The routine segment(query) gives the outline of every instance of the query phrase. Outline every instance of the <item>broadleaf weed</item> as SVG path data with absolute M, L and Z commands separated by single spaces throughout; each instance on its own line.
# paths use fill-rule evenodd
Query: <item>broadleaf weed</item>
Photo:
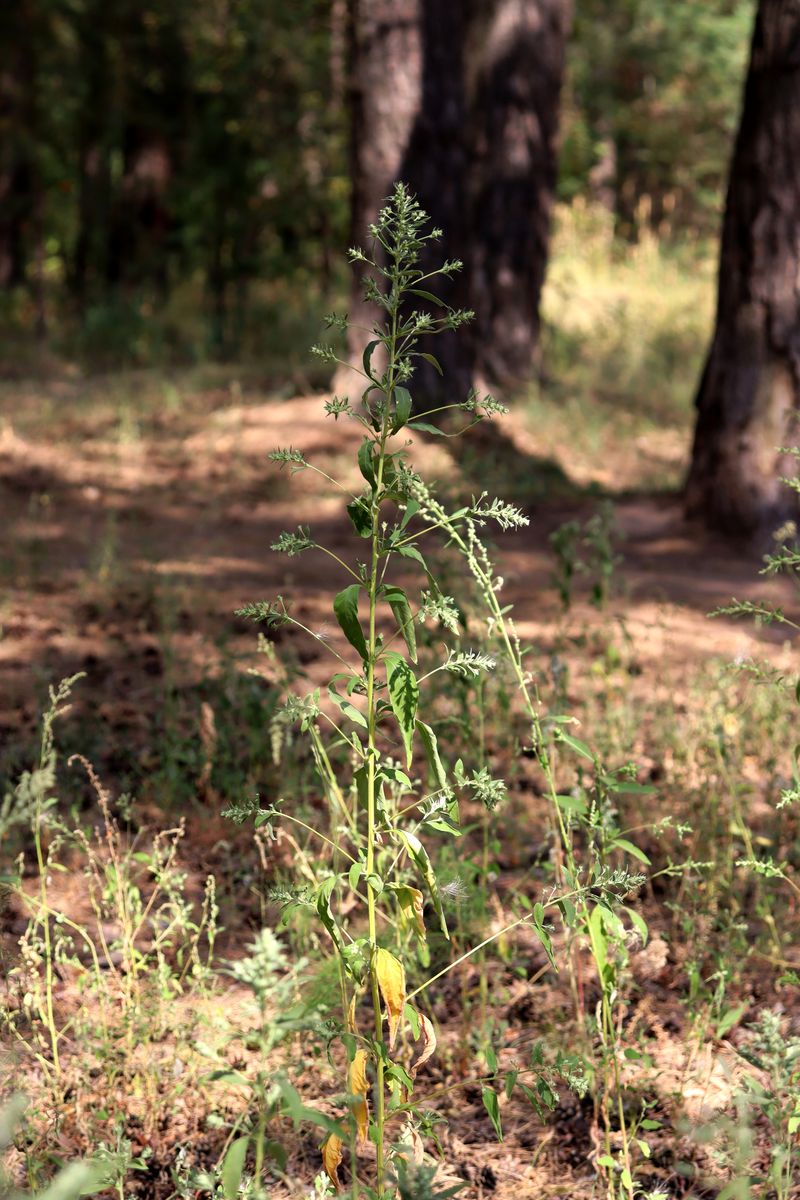
M 248 604 L 241 612 L 271 627 L 288 622 L 312 638 L 337 661 L 326 688 L 288 696 L 281 719 L 308 736 L 331 815 L 326 829 L 313 826 L 283 800 L 268 809 L 253 806 L 257 826 L 285 822 L 301 827 L 320 849 L 320 858 L 302 860 L 311 902 L 337 959 L 342 1012 L 340 1035 L 349 1065 L 341 1081 L 348 1098 L 342 1132 L 331 1132 L 321 1150 L 330 1185 L 341 1190 L 340 1172 L 348 1150 L 351 1194 L 385 1198 L 407 1193 L 413 1178 L 432 1180 L 423 1163 L 422 1120 L 412 1043 L 432 1024 L 424 1009 L 425 992 L 457 966 L 480 955 L 482 1025 L 486 1025 L 485 949 L 525 923 L 538 938 L 553 970 L 562 956 L 573 973 L 582 945 L 589 944 L 601 997 L 593 1023 L 602 1079 L 599 1108 L 605 1128 L 604 1170 L 610 1199 L 639 1193 L 620 1071 L 625 947 L 631 934 L 647 938 L 646 926 L 628 900 L 643 883 L 642 854 L 605 813 L 608 797 L 631 782 L 631 773 L 613 773 L 572 730 L 572 717 L 544 714 L 532 674 L 481 531 L 493 526 L 503 532 L 525 528 L 529 520 L 517 507 L 485 493 L 450 511 L 412 466 L 408 454 L 415 434 L 455 436 L 503 407 L 475 393 L 417 418 L 413 395 L 415 366 L 420 358 L 439 368 L 424 340 L 468 322 L 471 314 L 446 307 L 429 290 L 461 265 L 449 262 L 425 275 L 418 266 L 420 253 L 438 232 L 426 232 L 426 217 L 404 185 L 398 185 L 370 229 L 370 248 L 350 251 L 351 262 L 366 268 L 365 296 L 381 316 L 369 332 L 360 366 L 360 403 L 338 396 L 324 405 L 328 416 L 355 421 L 364 431 L 356 460 L 365 488 L 345 502 L 356 546 L 352 563 L 317 541 L 309 527 L 281 534 L 272 548 L 291 556 L 316 550 L 329 556 L 344 578 L 331 608 L 348 648 L 342 652 L 295 615 L 285 598 Z M 438 672 L 455 677 L 461 690 L 470 690 L 479 728 L 483 683 L 501 655 L 514 705 L 527 725 L 529 746 L 543 774 L 549 803 L 554 877 L 545 894 L 517 917 L 455 957 L 444 952 L 450 933 L 436 845 L 464 836 L 460 808 L 465 796 L 484 807 L 482 886 L 488 873 L 491 811 L 506 792 L 504 780 L 494 778 L 481 750 L 472 770 L 448 761 L 432 704 Z M 498 1085 L 510 1096 L 516 1087 L 544 1112 L 554 1095 L 543 1060 L 503 1074 L 491 1044 L 483 1045 L 487 1073 L 479 1073 L 487 1115 L 501 1137 Z M 484 633 L 477 651 L 458 644 L 462 606 L 440 581 L 427 541 L 434 534 L 464 563 L 454 587 L 464 592 L 470 577 Z M 593 781 L 587 802 L 566 803 L 559 782 L 574 755 L 590 767 Z M 452 640 L 437 665 L 420 674 L 420 625 L 432 621 Z M 302 453 L 290 448 L 273 452 L 273 462 L 294 472 L 313 468 Z M 572 1061 L 551 1075 L 573 1084 L 584 1077 Z M 412 986 L 432 954 L 444 965 Z M 409 592 L 405 577 L 414 568 L 423 575 L 418 594 Z M 461 429 L 430 424 L 433 414 L 449 421 L 464 413 Z M 612 563 L 604 524 L 597 556 Z M 315 350 L 331 363 L 340 361 L 329 345 Z M 561 917 L 565 936 L 555 943 L 553 919 Z M 332 314 L 328 325 L 342 330 L 347 319 Z M 374 1147 L 374 1168 L 365 1149 L 366 1133 Z M 369 1121 L 365 1120 L 369 1076 L 372 1082 Z M 416 1062 L 431 1052 L 427 1037 Z

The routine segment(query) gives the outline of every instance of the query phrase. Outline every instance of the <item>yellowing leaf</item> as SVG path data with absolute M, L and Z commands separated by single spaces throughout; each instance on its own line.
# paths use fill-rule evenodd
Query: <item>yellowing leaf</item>
M 322 1160 L 325 1171 L 337 1192 L 342 1189 L 338 1178 L 338 1168 L 342 1161 L 342 1140 L 334 1134 L 330 1134 L 322 1146 Z
M 435 1031 L 431 1020 L 423 1013 L 419 1011 L 418 1015 L 420 1022 L 420 1034 L 422 1041 L 421 1054 L 412 1067 L 410 1073 L 414 1080 L 420 1068 L 432 1057 L 436 1050 L 437 1042 Z
M 424 898 L 421 891 L 412 887 L 404 886 L 397 890 L 398 900 L 405 920 L 414 927 L 418 935 L 424 938 L 426 933 L 423 911 L 424 907 Z
M 368 1083 L 366 1074 L 367 1052 L 362 1049 L 358 1049 L 348 1070 L 348 1093 L 354 1098 L 351 1102 L 352 1111 L 357 1126 L 359 1143 L 364 1144 L 367 1138 L 369 1119 L 369 1112 L 367 1099 L 368 1089 Z
M 413 1126 L 407 1123 L 402 1132 L 402 1142 L 410 1148 L 412 1161 L 417 1165 L 422 1165 L 424 1161 L 424 1146 L 419 1133 Z
M 378 947 L 375 952 L 375 969 L 381 994 L 385 1003 L 389 1030 L 389 1048 L 393 1049 L 406 998 L 405 971 L 402 963 L 386 949 Z

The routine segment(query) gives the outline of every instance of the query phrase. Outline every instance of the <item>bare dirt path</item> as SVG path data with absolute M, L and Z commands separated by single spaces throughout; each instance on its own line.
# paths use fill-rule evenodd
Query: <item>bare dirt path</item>
M 359 438 L 356 426 L 322 418 L 320 396 L 233 402 L 229 390 L 195 395 L 190 406 L 175 415 L 148 404 L 129 431 L 99 404 L 71 408 L 69 401 L 36 428 L 37 395 L 17 392 L 0 425 L 0 679 L 0 739 L 34 720 L 37 683 L 84 669 L 93 690 L 134 700 L 158 671 L 154 608 L 169 595 L 174 650 L 183 662 L 207 666 L 221 637 L 238 653 L 253 647 L 253 629 L 232 615 L 244 601 L 291 593 L 308 619 L 319 624 L 329 618 L 331 592 L 339 582 L 330 560 L 315 552 L 290 560 L 269 551 L 280 530 L 311 523 L 318 538 L 347 559 L 355 549 L 341 499 L 318 477 L 305 472 L 291 481 L 266 460 L 270 449 L 290 443 L 355 490 L 359 484 L 352 465 Z M 730 598 L 787 597 L 779 584 L 758 579 L 759 555 L 706 536 L 684 522 L 679 499 L 669 495 L 624 495 L 626 446 L 617 475 L 616 521 L 621 555 L 617 604 L 644 660 L 752 653 L 754 646 L 782 641 L 778 635 L 724 622 L 709 623 L 705 614 Z M 525 633 L 543 638 L 558 616 L 548 537 L 564 520 L 588 516 L 596 504 L 559 465 L 537 459 L 534 440 L 520 415 L 503 419 L 500 450 L 508 459 L 506 478 L 532 519 L 529 528 L 501 542 L 500 562 L 519 622 Z M 460 478 L 460 465 L 430 440 L 412 450 L 422 469 L 450 486 L 480 487 L 481 480 Z M 542 497 L 542 477 L 555 479 L 554 498 Z M 469 455 L 472 476 L 480 453 Z
M 100 772 L 114 791 L 114 755 L 122 742 L 148 761 L 149 713 L 170 684 L 190 692 L 226 662 L 241 671 L 255 659 L 255 629 L 233 613 L 248 600 L 290 595 L 303 621 L 338 638 L 329 605 L 341 582 L 335 563 L 319 552 L 288 559 L 269 550 L 281 530 L 309 523 L 319 539 L 350 563 L 358 552 L 339 493 L 310 471 L 289 479 L 266 460 L 271 448 L 293 445 L 352 490 L 361 488 L 354 462 L 360 431 L 350 424 L 323 420 L 321 396 L 272 399 L 227 387 L 189 391 L 178 404 L 166 403 L 163 388 L 145 380 L 119 395 L 100 386 L 86 395 L 77 385 L 16 387 L 0 399 L 0 762 L 25 762 L 46 683 L 80 670 L 88 677 L 76 694 L 76 706 L 100 753 Z M 472 492 L 496 485 L 529 512 L 530 526 L 498 543 L 498 566 L 521 633 L 545 654 L 563 644 L 564 620 L 552 580 L 550 534 L 567 520 L 588 518 L 602 493 L 614 499 L 619 565 L 610 610 L 600 615 L 580 592 L 569 618 L 578 648 L 613 625 L 624 632 L 631 663 L 620 686 L 633 695 L 635 719 L 658 694 L 674 702 L 706 660 L 759 656 L 780 664 L 790 661 L 793 649 L 777 631 L 707 618 L 708 611 L 734 597 L 793 603 L 783 584 L 758 578 L 759 557 L 687 526 L 676 495 L 634 491 L 649 463 L 647 446 L 622 445 L 617 460 L 606 455 L 594 476 L 585 464 L 575 469 L 568 429 L 562 444 L 542 446 L 521 411 L 504 418 L 495 434 L 476 433 L 450 453 L 434 438 L 413 446 L 414 465 L 452 491 Z M 472 1181 L 466 1196 L 584 1196 L 588 1129 L 579 1108 L 560 1110 L 553 1148 L 539 1160 L 540 1127 L 526 1113 L 510 1121 L 501 1155 L 478 1097 L 466 1093 L 447 1143 L 458 1178 Z M 209 806 L 198 806 L 189 827 L 193 896 L 230 831 Z M 559 994 L 521 982 L 508 1001 L 509 1022 L 528 1026 L 527 1005 L 558 1011 Z M 295 647 L 309 675 L 321 681 L 328 666 L 315 647 Z M 674 993 L 664 986 L 657 992 L 659 1008 L 679 1030 Z M 462 1031 L 449 1019 L 446 996 L 442 1002 L 443 1041 L 460 1047 Z M 653 776 L 662 764 L 649 759 L 635 730 L 627 747 Z M 665 440 L 675 468 L 686 451 L 686 429 Z M 680 1039 L 661 1034 L 676 1062 L 683 1063 Z M 317 1148 L 309 1143 L 308 1171 L 317 1170 Z M 563 1172 L 577 1172 L 563 1191 Z

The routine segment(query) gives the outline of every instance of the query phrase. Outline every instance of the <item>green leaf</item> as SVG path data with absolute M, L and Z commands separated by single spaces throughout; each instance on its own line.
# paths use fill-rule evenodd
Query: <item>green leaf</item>
M 387 586 L 384 591 L 384 595 L 391 608 L 399 629 L 406 643 L 412 661 L 417 663 L 417 652 L 414 621 L 410 605 L 405 592 L 402 588 L 395 586 Z
M 414 1040 L 419 1039 L 421 1025 L 418 1012 L 411 1003 L 407 1002 L 404 1008 L 404 1019 L 409 1022 Z
M 397 1063 L 393 1063 L 386 1069 L 384 1077 L 387 1082 L 394 1081 L 398 1083 L 410 1093 L 414 1090 L 414 1081 L 404 1067 Z
M 419 687 L 416 677 L 405 659 L 397 654 L 386 652 L 388 688 L 391 706 L 401 731 L 406 751 L 407 767 L 411 766 L 413 751 L 413 740 L 417 707 L 419 698 Z
M 204 1078 L 210 1082 L 221 1082 L 235 1086 L 247 1088 L 251 1088 L 251 1082 L 248 1077 L 239 1072 L 226 1069 L 220 1069 L 208 1073 Z
M 553 967 L 557 969 L 557 966 L 549 933 L 544 927 L 544 919 L 545 911 L 543 906 L 539 901 L 534 905 L 533 914 L 533 918 L 538 936 L 550 962 Z
M 498 1098 L 494 1090 L 488 1086 L 482 1087 L 482 1100 L 494 1128 L 499 1141 L 503 1140 L 502 1128 L 501 1124 Z
M 268 1155 L 277 1165 L 280 1171 L 285 1172 L 286 1168 L 288 1155 L 285 1147 L 279 1142 L 275 1140 L 268 1140 L 266 1144 L 266 1150 Z
M 650 865 L 650 859 L 643 851 L 630 841 L 624 838 L 615 838 L 610 846 L 615 849 L 621 849 L 646 865 Z
M 355 862 L 350 866 L 348 873 L 348 879 L 350 886 L 353 890 L 357 889 L 360 880 L 365 870 L 365 864 L 362 862 Z
M 587 813 L 587 804 L 583 798 L 570 795 L 557 795 L 555 798 L 558 807 L 567 812 L 581 815 Z
M 447 791 L 449 787 L 446 772 L 439 755 L 437 738 L 432 728 L 421 720 L 417 720 L 416 726 L 424 747 L 428 763 L 438 788 Z
M 428 352 L 419 352 L 419 356 L 432 365 L 439 375 L 443 376 L 443 370 L 437 358 L 432 354 Z
M 649 930 L 646 922 L 639 912 L 626 906 L 625 910 L 628 914 L 634 927 L 641 937 L 643 945 L 646 945 L 649 937 Z
M 732 1008 L 727 1010 L 716 1024 L 715 1033 L 715 1037 L 719 1039 L 723 1038 L 738 1022 L 745 1013 L 749 1006 L 748 1002 L 744 1002 Z
M 365 479 L 374 490 L 376 480 L 374 467 L 373 452 L 374 443 L 372 438 L 366 437 L 363 441 L 358 452 L 358 462 L 361 472 Z
M 419 502 L 412 498 L 407 501 L 404 513 L 398 529 L 405 530 L 408 524 L 415 514 L 419 511 L 420 507 Z
M 651 795 L 656 794 L 657 789 L 650 785 L 643 785 L 632 781 L 624 780 L 614 780 L 613 785 L 609 785 L 609 789 L 619 794 L 630 795 Z
M 431 423 L 422 421 L 414 421 L 408 423 L 408 428 L 412 429 L 416 431 L 423 432 L 436 436 L 445 436 L 444 431 Z
M 236 1139 L 230 1146 L 225 1156 L 220 1173 L 223 1192 L 225 1200 L 234 1200 L 238 1197 L 249 1140 L 249 1134 Z
M 336 597 L 333 604 L 334 612 L 341 627 L 350 644 L 356 649 L 362 659 L 366 659 L 368 655 L 367 647 L 363 632 L 358 617 L 358 601 L 360 589 L 360 584 L 354 583 L 342 590 Z
M 418 288 L 408 288 L 409 293 L 424 299 L 432 303 L 438 307 L 443 308 L 448 307 L 443 300 L 432 293 L 426 290 Z M 421 351 L 419 356 L 429 358 L 433 355 L 423 354 Z
M 433 577 L 421 552 L 414 545 L 404 545 L 396 547 L 396 552 L 405 558 L 413 560 L 419 564 L 425 572 L 429 580 L 435 588 L 436 582 Z
M 280 1090 L 287 1115 L 296 1124 L 303 1122 L 309 1122 L 344 1140 L 348 1137 L 341 1125 L 318 1110 L 305 1106 L 295 1088 L 285 1078 L 278 1078 L 277 1083 Z
M 40 1200 L 77 1200 L 79 1196 L 94 1195 L 108 1188 L 108 1168 L 106 1164 L 89 1162 L 75 1162 L 61 1170 L 45 1190 L 36 1193 Z
M 603 918 L 604 910 L 600 905 L 596 905 L 593 909 L 588 922 L 588 929 L 593 955 L 601 975 L 607 964 L 607 942 Z
M 344 949 L 344 942 L 331 908 L 330 899 L 337 882 L 337 877 L 333 876 L 323 881 L 317 892 L 316 905 L 317 912 L 325 927 L 329 933 L 338 951 L 342 953 Z
M 401 386 L 397 386 L 394 390 L 396 404 L 394 421 L 392 427 L 392 433 L 396 433 L 400 429 L 407 424 L 412 408 L 412 398 L 410 392 L 405 388 Z
M 555 740 L 568 746 L 583 757 L 593 762 L 594 757 L 589 747 L 582 741 L 565 732 L 562 728 L 557 728 L 555 735 Z
M 364 350 L 362 358 L 362 363 L 365 374 L 374 382 L 377 382 L 371 372 L 371 358 L 373 353 L 377 346 L 381 344 L 381 339 L 374 339 L 367 344 Z
M 333 703 L 339 708 L 341 712 L 355 724 L 365 729 L 368 729 L 368 723 L 366 718 L 359 708 L 349 700 L 339 695 L 333 687 L 328 687 L 328 694 Z
M 371 507 L 362 496 L 347 504 L 346 509 L 356 533 L 363 538 L 371 538 L 373 526 Z

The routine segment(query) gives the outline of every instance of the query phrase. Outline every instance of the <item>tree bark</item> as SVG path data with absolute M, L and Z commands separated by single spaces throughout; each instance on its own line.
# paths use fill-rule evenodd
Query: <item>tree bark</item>
M 539 304 L 547 262 L 551 211 L 556 184 L 558 119 L 568 21 L 568 6 L 565 0 L 495 0 L 482 8 L 471 37 L 475 62 L 471 183 L 471 305 L 476 311 L 476 367 L 483 380 L 509 391 L 528 381 L 534 368 L 539 335 Z
M 437 291 L 447 303 L 476 311 L 471 337 L 447 335 L 439 340 L 435 351 L 445 370 L 444 386 L 453 399 L 476 381 L 512 388 L 524 383 L 532 373 L 539 330 L 538 307 L 546 263 L 550 213 L 556 174 L 556 138 L 569 0 L 351 0 L 353 244 L 363 243 L 366 229 L 396 180 L 406 181 L 445 238 L 430 253 L 426 269 L 445 258 L 463 260 L 465 269 L 451 281 L 437 280 Z M 436 402 L 441 384 L 428 368 L 416 378 L 417 394 Z M 350 317 L 357 325 L 369 325 L 375 316 L 364 304 L 359 290 L 353 294 Z M 355 361 L 366 339 L 362 330 L 351 331 L 350 354 Z
M 420 11 L 423 0 L 351 0 L 349 17 L 351 142 L 351 245 L 365 244 L 368 224 L 374 222 L 381 204 L 400 175 L 405 153 L 418 111 L 422 69 L 422 49 Z M 355 325 L 371 325 L 375 312 L 363 301 L 361 281 L 356 279 L 351 300 L 350 318 Z M 351 353 L 360 357 L 359 347 L 368 339 L 355 327 L 351 332 Z
M 759 0 L 740 125 L 732 161 L 721 245 L 716 326 L 696 401 L 697 417 L 691 466 L 686 489 L 687 511 L 711 526 L 742 535 L 761 535 L 797 511 L 797 496 L 780 481 L 780 475 L 794 473 L 780 448 L 797 441 L 796 419 L 800 390 L 800 0 Z
M 29 3 L 19 3 L 12 14 L 11 8 L 0 11 L 0 288 L 14 288 L 27 282 L 32 243 L 31 216 L 38 190 L 38 172 L 36 158 L 37 107 L 36 98 L 36 53 L 39 32 L 35 11 Z
M 69 283 L 74 298 L 82 309 L 94 284 L 106 280 L 109 220 L 112 192 L 111 158 L 112 142 L 111 129 L 114 123 L 112 70 L 109 54 L 110 33 L 107 12 L 101 0 L 93 0 L 76 18 L 76 30 L 83 91 L 77 120 L 78 184 L 78 220 Z

